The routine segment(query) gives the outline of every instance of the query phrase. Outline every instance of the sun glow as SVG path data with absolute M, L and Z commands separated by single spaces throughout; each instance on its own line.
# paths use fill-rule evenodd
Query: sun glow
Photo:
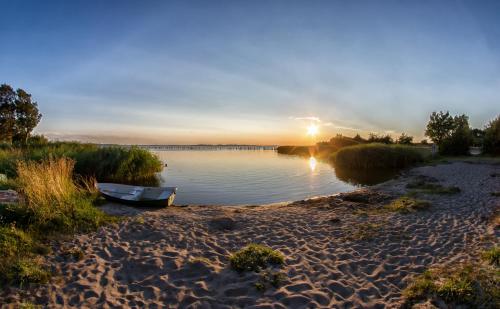
M 314 172 L 316 168 L 317 164 L 317 160 L 313 157 L 310 157 L 309 162 L 309 166 L 311 170 L 312 171 Z
M 307 128 L 307 134 L 310 136 L 315 136 L 317 135 L 319 131 L 319 127 L 318 126 L 314 124 L 310 124 Z

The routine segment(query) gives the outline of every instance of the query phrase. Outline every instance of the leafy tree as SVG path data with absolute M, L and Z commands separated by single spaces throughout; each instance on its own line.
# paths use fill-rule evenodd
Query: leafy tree
M 356 136 L 352 139 L 360 143 L 363 143 L 367 141 L 358 134 L 356 134 Z
M 400 144 L 405 144 L 409 145 L 412 144 L 413 138 L 412 136 L 407 135 L 404 133 L 403 132 L 399 138 L 398 137 L 397 143 Z
M 359 144 L 359 142 L 358 142 L 352 138 L 346 137 L 340 134 L 337 134 L 336 136 L 330 139 L 329 144 L 333 146 L 341 148 L 343 147 L 355 145 Z
M 484 152 L 489 154 L 496 155 L 500 155 L 500 114 L 495 119 L 489 122 L 484 131 L 485 131 L 483 149 Z
M 432 141 L 438 145 L 441 145 L 444 139 L 450 137 L 453 131 L 454 125 L 454 120 L 447 110 L 446 114 L 442 111 L 438 112 L 440 113 L 434 112 L 430 115 L 430 119 L 428 123 L 426 128 L 425 135 L 429 137 Z
M 16 124 L 16 119 L 15 104 L 16 94 L 12 87 L 3 83 L 0 87 L 0 140 L 8 143 L 12 143 L 15 134 Z
M 469 128 L 468 117 L 465 115 L 462 115 L 453 117 L 453 127 L 450 134 L 442 140 L 439 146 L 440 153 L 450 155 L 465 155 L 469 154 L 469 149 L 472 144 L 473 140 L 470 127 Z
M 47 138 L 43 135 L 33 135 L 29 137 L 27 143 L 29 145 L 36 146 L 40 146 L 47 145 L 49 142 Z
M 34 128 L 37 126 L 40 121 L 42 116 L 39 111 L 37 103 L 34 101 L 32 101 L 31 95 L 27 93 L 22 89 L 18 89 L 16 93 L 17 93 L 17 98 L 15 103 L 16 109 L 16 132 L 15 139 L 23 144 L 26 144 L 29 137 Z
M 366 140 L 370 143 L 380 143 L 389 144 L 393 144 L 394 142 L 391 136 L 387 134 L 388 135 L 378 135 L 374 133 L 370 133 L 368 139 Z
M 482 146 L 484 141 L 485 131 L 480 129 L 475 128 L 471 130 L 471 132 L 473 140 L 473 145 L 476 146 Z
M 0 87 L 0 141 L 4 141 L 8 143 L 17 142 L 24 144 L 26 143 L 31 133 L 40 121 L 42 116 L 39 112 L 37 103 L 33 101 L 30 94 L 21 89 L 14 91 L 12 87 L 3 83 Z
M 419 142 L 423 145 L 427 145 L 428 143 L 427 139 L 424 139 Z

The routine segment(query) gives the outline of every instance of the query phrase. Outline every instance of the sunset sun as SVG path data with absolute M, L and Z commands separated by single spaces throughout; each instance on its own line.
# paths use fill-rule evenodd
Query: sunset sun
M 311 136 L 315 136 L 317 135 L 319 131 L 319 127 L 317 125 L 313 124 L 312 124 L 307 127 L 307 135 Z

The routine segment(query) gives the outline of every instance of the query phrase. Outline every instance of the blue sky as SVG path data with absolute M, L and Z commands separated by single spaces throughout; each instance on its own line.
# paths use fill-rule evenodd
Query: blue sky
M 500 112 L 500 2 L 472 1 L 126 1 L 0 1 L 3 13 L 0 22 L 0 36 L 3 42 L 0 53 L 0 82 L 23 88 L 34 95 L 44 116 L 37 130 L 54 138 L 126 143 L 246 143 L 277 144 L 310 142 L 305 129 L 312 122 L 319 125 L 321 134 L 317 139 L 324 139 L 337 133 L 349 135 L 372 132 L 398 134 L 404 131 L 421 139 L 430 111 L 439 110 L 469 114 L 472 126 L 481 127 Z

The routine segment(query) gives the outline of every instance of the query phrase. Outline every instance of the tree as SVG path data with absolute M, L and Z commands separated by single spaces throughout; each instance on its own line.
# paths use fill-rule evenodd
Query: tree
M 369 136 L 367 140 L 370 143 L 376 143 L 393 144 L 393 142 L 394 142 L 391 136 L 387 134 L 388 135 L 378 135 L 374 133 L 369 133 Z
M 360 143 L 363 143 L 367 141 L 358 134 L 356 134 L 356 136 L 352 139 Z
M 434 112 L 430 115 L 430 119 L 428 123 L 426 128 L 425 135 L 429 137 L 432 141 L 438 145 L 442 144 L 444 139 L 450 137 L 454 127 L 454 118 L 450 115 L 448 111 L 445 113 L 441 111 L 438 113 Z
M 441 154 L 454 155 L 465 155 L 469 154 L 469 149 L 472 144 L 473 140 L 471 130 L 469 126 L 468 119 L 467 115 L 462 115 L 453 117 L 453 126 L 451 132 L 448 136 L 443 139 L 439 145 L 439 149 Z
M 493 155 L 500 155 L 500 114 L 495 119 L 489 122 L 484 131 L 485 131 L 483 148 L 483 152 Z
M 397 143 L 400 144 L 404 144 L 408 145 L 412 144 L 413 138 L 412 136 L 407 135 L 404 133 L 403 132 L 399 138 L 398 137 Z
M 31 133 L 40 121 L 42 116 L 39 112 L 37 103 L 33 101 L 31 95 L 22 89 L 18 89 L 15 92 L 12 87 L 6 84 L 2 84 L 0 87 L 0 140 L 8 143 L 17 142 L 24 144 L 26 143 Z
M 18 89 L 16 93 L 17 93 L 17 98 L 15 102 L 16 120 L 16 132 L 15 139 L 23 144 L 26 144 L 29 137 L 34 128 L 37 126 L 40 121 L 42 116 L 39 112 L 37 103 L 32 100 L 31 95 L 27 93 L 22 89 Z
M 16 94 L 11 86 L 4 84 L 0 85 L 0 140 L 8 143 L 12 143 L 15 133 L 16 128 L 15 105 Z

